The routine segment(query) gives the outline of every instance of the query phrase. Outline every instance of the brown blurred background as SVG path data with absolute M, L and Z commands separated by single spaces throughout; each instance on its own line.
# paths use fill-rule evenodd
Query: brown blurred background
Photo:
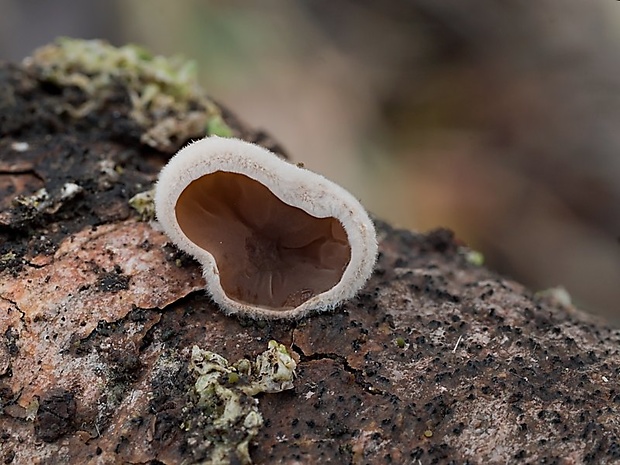
M 420 230 L 446 225 L 471 246 L 483 252 L 487 265 L 530 286 L 534 291 L 564 285 L 577 306 L 620 322 L 620 2 L 603 0 L 390 0 L 267 0 L 260 2 L 233 0 L 83 0 L 0 0 L 0 59 L 16 61 L 58 36 L 104 38 L 117 45 L 133 41 L 164 55 L 181 54 L 197 61 L 204 88 L 252 124 L 268 130 L 286 146 L 295 159 L 349 188 L 373 213 L 399 226 Z

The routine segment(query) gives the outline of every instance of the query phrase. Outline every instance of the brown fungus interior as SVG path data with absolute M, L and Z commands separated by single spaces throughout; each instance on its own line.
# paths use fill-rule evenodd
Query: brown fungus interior
M 286 204 L 278 198 L 264 185 L 242 174 L 218 171 L 191 182 L 180 195 L 176 205 L 176 215 L 179 226 L 190 240 L 213 255 L 219 269 L 221 286 L 228 297 L 236 301 L 273 309 L 284 309 L 294 308 L 312 297 L 329 289 L 339 282 L 350 259 L 351 251 L 344 228 L 336 218 L 317 218 L 296 207 Z

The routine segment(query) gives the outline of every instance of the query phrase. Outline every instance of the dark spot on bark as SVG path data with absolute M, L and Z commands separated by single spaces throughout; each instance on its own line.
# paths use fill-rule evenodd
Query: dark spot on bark
M 19 348 L 17 342 L 19 339 L 19 334 L 17 330 L 10 326 L 4 333 L 5 343 L 8 353 L 12 356 L 16 356 L 19 352 Z
M 454 240 L 454 234 L 451 230 L 443 228 L 439 228 L 429 232 L 427 236 L 427 241 L 430 247 L 434 250 L 443 253 L 450 251 L 453 252 L 455 251 L 457 245 Z
M 64 391 L 63 392 L 51 393 L 39 401 L 39 407 L 35 422 L 35 433 L 37 437 L 45 442 L 53 442 L 67 434 L 75 430 L 75 422 L 76 405 L 73 392 Z
M 10 450 L 6 452 L 3 457 L 3 463 L 6 464 L 12 464 L 15 457 L 15 451 L 11 450 Z
M 97 283 L 97 287 L 100 291 L 105 292 L 110 292 L 115 293 L 120 291 L 129 289 L 130 277 L 120 273 L 115 272 L 107 272 L 100 275 Z

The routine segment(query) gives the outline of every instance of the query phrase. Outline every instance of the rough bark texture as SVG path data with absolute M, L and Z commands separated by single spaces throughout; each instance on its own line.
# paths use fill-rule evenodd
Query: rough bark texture
M 195 262 L 177 251 L 153 223 L 143 222 L 127 202 L 134 194 L 149 189 L 169 155 L 139 142 L 144 129 L 130 117 L 130 99 L 121 84 L 89 113 L 78 118 L 66 111 L 67 104 L 80 105 L 87 99 L 79 88 L 55 85 L 34 70 L 4 63 L 0 68 L 0 426 L 0 457 L 4 463 L 152 463 L 191 463 L 209 459 L 190 439 L 197 436 L 191 392 L 195 380 L 188 367 L 192 345 L 218 353 L 233 361 L 257 356 L 272 338 L 286 345 L 299 362 L 293 390 L 258 396 L 265 423 L 249 449 L 254 463 L 398 463 L 548 463 L 616 463 L 620 461 L 619 418 L 620 334 L 552 298 L 536 296 L 522 286 L 475 264 L 449 231 L 438 230 L 426 235 L 395 229 L 379 221 L 380 256 L 374 275 L 359 296 L 335 311 L 294 323 L 245 321 L 224 316 L 201 290 L 202 278 Z M 224 120 L 236 135 L 267 144 L 266 136 L 248 129 L 223 110 Z

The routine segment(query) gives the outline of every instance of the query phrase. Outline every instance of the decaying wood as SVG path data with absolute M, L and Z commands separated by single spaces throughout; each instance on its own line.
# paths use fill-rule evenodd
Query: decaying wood
M 197 423 L 192 421 L 191 392 L 195 380 L 189 369 L 190 349 L 195 345 L 233 360 L 256 357 L 272 338 L 284 344 L 299 362 L 293 390 L 257 396 L 265 423 L 249 449 L 254 463 L 416 464 L 437 463 L 616 463 L 620 460 L 619 421 L 620 332 L 593 321 L 564 302 L 540 296 L 476 264 L 449 231 L 438 230 L 425 235 L 395 229 L 379 221 L 380 257 L 374 276 L 358 297 L 333 312 L 294 323 L 245 321 L 224 316 L 201 290 L 203 283 L 197 264 L 174 249 L 153 222 L 145 222 L 129 204 L 129 198 L 152 187 L 159 169 L 182 140 L 164 153 L 140 142 L 145 128 L 131 118 L 131 100 L 120 85 L 78 119 L 66 107 L 83 103 L 86 97 L 78 87 L 56 85 L 33 69 L 7 63 L 0 66 L 0 418 L 0 456 L 4 463 L 191 463 L 209 460 L 195 443 Z M 260 143 L 268 140 L 222 112 L 233 133 Z

